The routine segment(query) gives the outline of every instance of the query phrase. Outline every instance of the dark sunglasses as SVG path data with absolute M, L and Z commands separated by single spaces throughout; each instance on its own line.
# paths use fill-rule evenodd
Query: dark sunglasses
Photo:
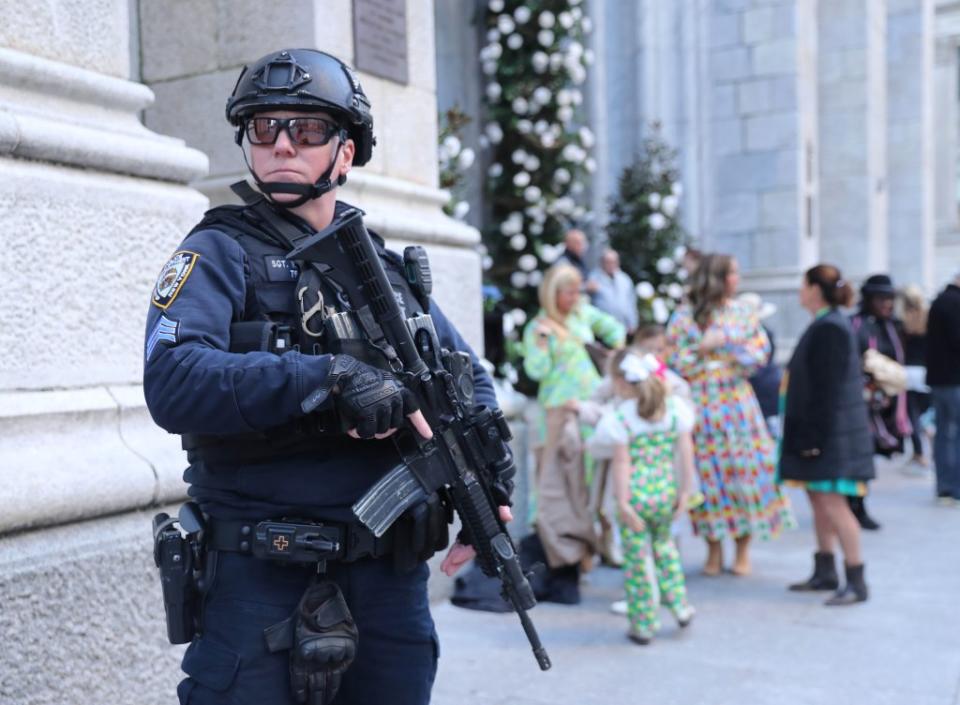
M 298 146 L 324 146 L 336 135 L 341 131 L 340 126 L 322 118 L 304 117 L 283 118 L 263 117 L 253 117 L 246 122 L 246 133 L 250 143 L 256 145 L 271 145 L 275 143 L 280 133 L 281 129 L 285 130 L 292 143 Z

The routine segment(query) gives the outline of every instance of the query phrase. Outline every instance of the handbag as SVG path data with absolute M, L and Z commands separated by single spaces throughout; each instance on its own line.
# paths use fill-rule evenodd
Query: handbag
M 880 389 L 887 396 L 894 397 L 907 390 L 907 377 L 906 368 L 898 362 L 870 347 L 863 353 L 863 371 L 872 378 L 874 385 Z
M 605 377 L 608 367 L 608 362 L 613 352 L 613 350 L 595 341 L 591 341 L 583 343 L 592 362 L 600 375 Z

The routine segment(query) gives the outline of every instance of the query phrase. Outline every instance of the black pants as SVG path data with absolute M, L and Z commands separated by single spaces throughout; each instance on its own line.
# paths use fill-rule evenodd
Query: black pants
M 930 394 L 921 392 L 908 391 L 907 396 L 908 412 L 910 421 L 913 429 L 911 439 L 914 455 L 923 455 L 922 433 L 920 426 L 920 416 L 930 407 L 931 403 Z
M 285 566 L 233 553 L 210 553 L 210 560 L 216 561 L 216 574 L 204 603 L 202 633 L 188 647 L 181 666 L 188 677 L 177 687 L 180 705 L 295 705 L 289 687 L 288 652 L 268 653 L 262 630 L 292 614 L 315 572 L 310 568 Z M 396 575 L 390 558 L 328 565 L 328 577 L 339 583 L 360 633 L 357 658 L 345 675 L 334 705 L 371 705 L 378 702 L 394 705 L 427 705 L 437 667 L 438 643 L 427 597 L 428 566 L 422 562 L 410 575 Z

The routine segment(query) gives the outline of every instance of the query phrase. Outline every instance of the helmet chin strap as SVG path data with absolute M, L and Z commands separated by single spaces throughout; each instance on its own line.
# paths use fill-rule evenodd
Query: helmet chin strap
M 248 161 L 246 152 L 242 147 L 242 134 L 238 139 L 245 163 L 257 186 L 272 204 L 285 209 L 292 209 L 300 206 L 327 193 L 337 186 L 343 185 L 346 181 L 346 176 L 342 174 L 338 176 L 335 182 L 330 178 L 335 167 L 341 148 L 347 139 L 346 130 L 342 130 L 338 136 L 338 143 L 329 166 L 313 185 L 293 182 L 262 182 Z M 299 198 L 289 201 L 279 201 L 271 196 L 278 193 L 299 194 Z

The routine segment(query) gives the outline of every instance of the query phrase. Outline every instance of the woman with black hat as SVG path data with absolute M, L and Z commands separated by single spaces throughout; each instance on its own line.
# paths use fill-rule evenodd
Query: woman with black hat
M 851 318 L 851 324 L 857 336 L 861 357 L 870 349 L 904 366 L 905 360 L 902 326 L 900 322 L 894 319 L 894 303 L 896 292 L 891 277 L 886 274 L 874 274 L 866 279 L 860 289 L 861 298 L 859 311 Z M 889 395 L 869 378 L 867 384 L 869 421 L 876 453 L 888 457 L 904 451 L 904 438 L 912 433 L 905 392 Z M 863 498 L 850 498 L 850 505 L 862 527 L 869 530 L 878 529 L 880 525 L 867 514 Z
M 813 575 L 806 581 L 790 585 L 789 590 L 803 592 L 839 589 L 839 581 L 833 552 L 838 542 L 844 553 L 846 585 L 825 603 L 830 606 L 855 604 L 866 600 L 868 595 L 860 549 L 860 528 L 845 498 L 862 497 L 866 491 L 866 482 L 874 477 L 873 448 L 866 411 L 862 401 L 863 378 L 858 344 L 847 320 L 837 309 L 850 304 L 854 293 L 835 266 L 820 264 L 805 272 L 800 291 L 800 303 L 815 318 L 799 340 L 784 376 L 781 400 L 783 427 L 778 479 L 803 486 L 807 492 L 813 512 L 817 546 Z

